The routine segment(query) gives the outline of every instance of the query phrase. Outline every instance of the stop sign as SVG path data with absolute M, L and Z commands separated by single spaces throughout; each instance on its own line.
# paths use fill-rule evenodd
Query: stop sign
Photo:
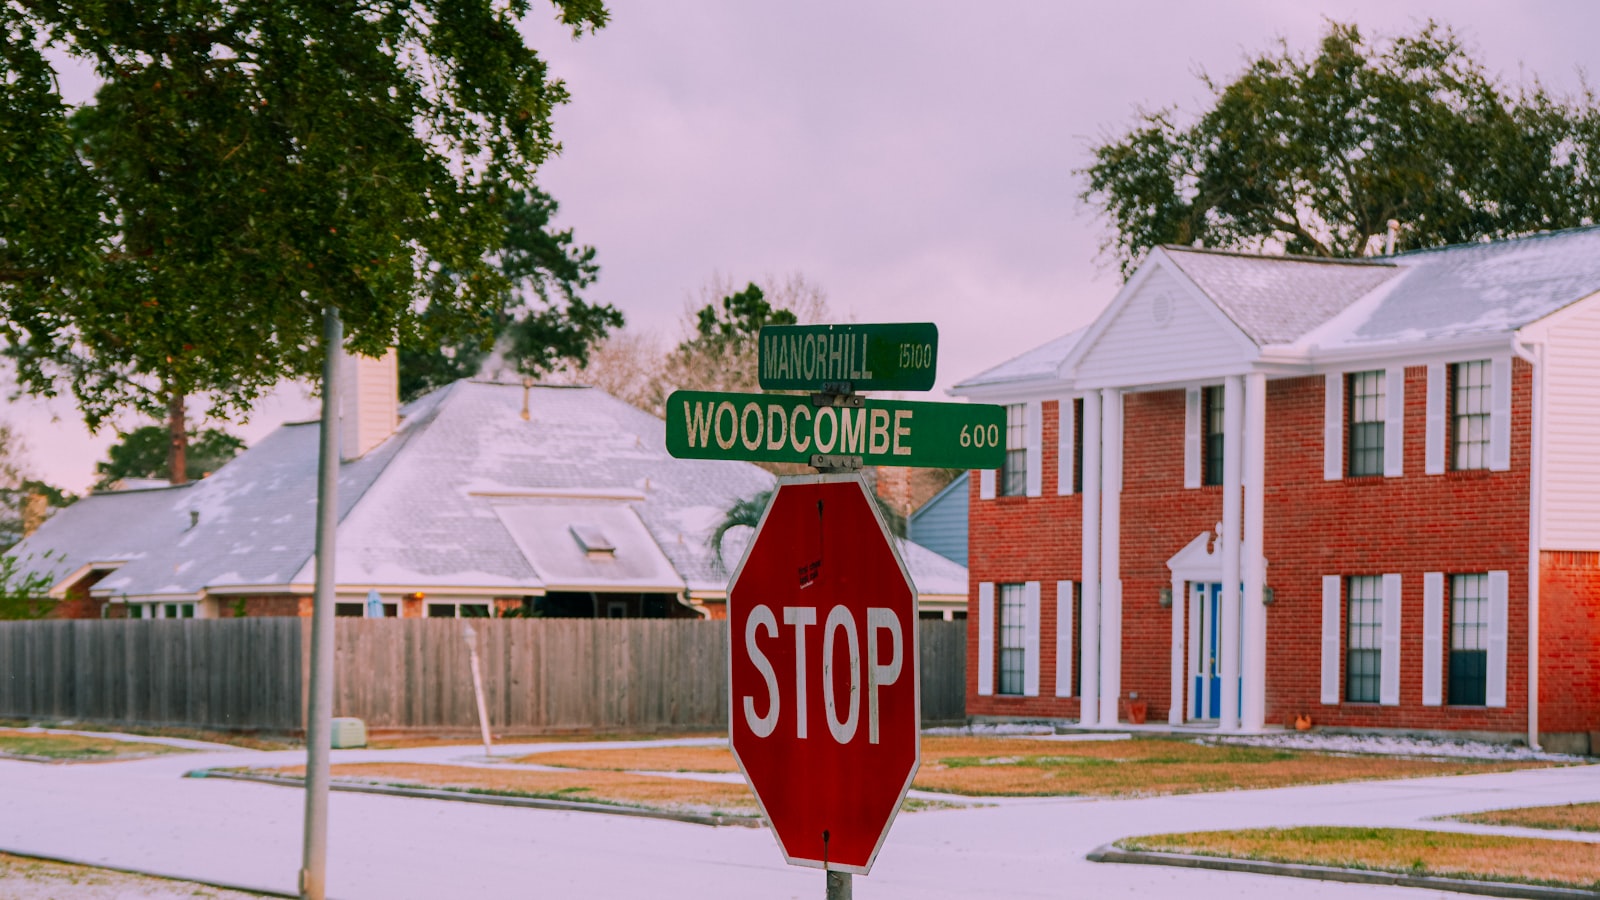
M 918 628 L 915 590 L 872 499 L 858 475 L 818 475 L 785 479 L 778 487 L 729 588 L 731 746 L 789 863 L 864 874 L 869 870 L 919 765 L 919 715 Z

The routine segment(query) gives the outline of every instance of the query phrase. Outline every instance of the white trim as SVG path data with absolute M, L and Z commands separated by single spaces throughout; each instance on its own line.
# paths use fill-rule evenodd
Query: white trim
M 1122 392 L 1112 389 L 1102 391 L 1101 511 L 1100 568 L 1101 587 L 1099 625 L 1100 639 L 1099 722 L 1112 726 L 1119 721 L 1122 640 L 1122 589 L 1120 561 L 1121 525 L 1120 503 L 1124 462 L 1124 408 Z
M 1380 704 L 1388 706 L 1398 705 L 1400 701 L 1400 637 L 1402 609 L 1402 576 L 1397 573 L 1387 573 L 1382 576 L 1382 618 L 1380 676 Z
M 1442 690 L 1444 667 L 1443 643 L 1444 639 L 1444 574 L 1439 572 L 1426 572 L 1424 577 L 1422 702 L 1424 706 L 1441 706 L 1443 701 Z
M 1230 376 L 1224 380 L 1223 416 L 1224 420 L 1225 450 L 1223 455 L 1222 536 L 1222 576 L 1218 617 L 1219 637 L 1217 642 L 1222 695 L 1220 706 L 1219 731 L 1236 731 L 1240 727 L 1241 631 L 1242 619 L 1241 562 L 1243 497 L 1244 393 L 1242 381 L 1238 376 Z
M 1507 675 L 1509 614 L 1509 573 L 1505 571 L 1489 571 L 1488 576 L 1488 638 L 1486 684 L 1486 706 L 1504 708 L 1507 704 Z
M 1057 494 L 1062 496 L 1074 494 L 1074 476 L 1076 445 L 1076 432 L 1075 398 L 1068 396 L 1058 400 L 1058 487 Z
M 1341 658 L 1342 589 L 1343 577 L 1336 575 L 1323 575 L 1322 580 L 1321 676 L 1321 704 L 1326 705 L 1338 705 L 1341 693 L 1340 684 Z
M 1490 438 L 1488 468 L 1492 471 L 1506 471 L 1510 469 L 1512 369 L 1510 356 L 1499 355 L 1491 358 L 1491 401 Z
M 1042 493 L 1042 483 L 1043 463 L 1042 459 L 1043 441 L 1042 401 L 1035 400 L 1026 402 L 1024 410 L 1026 434 L 1025 439 L 1026 464 L 1025 471 L 1025 494 L 1029 497 L 1039 497 Z
M 1403 366 L 1394 366 L 1385 370 L 1386 386 L 1386 409 L 1384 435 L 1384 477 L 1399 477 L 1403 475 L 1404 414 L 1405 398 L 1405 375 Z
M 1425 474 L 1438 475 L 1445 473 L 1446 421 L 1446 394 L 1448 382 L 1446 363 L 1432 363 L 1427 366 L 1426 410 L 1425 417 Z
M 1202 389 L 1198 387 L 1190 387 L 1185 390 L 1184 475 L 1184 488 L 1189 489 L 1201 487 L 1202 478 Z
M 1056 589 L 1056 648 L 1055 697 L 1072 697 L 1073 655 L 1074 581 L 1058 581 Z
M 994 584 L 990 582 L 980 582 L 978 588 L 978 652 L 977 691 L 979 696 L 989 696 L 993 694 L 994 660 Z
M 1343 388 L 1344 374 L 1340 372 L 1330 372 L 1325 377 L 1324 463 L 1324 480 L 1340 480 L 1343 476 L 1344 463 L 1343 442 L 1344 421 L 1343 410 Z
M 1101 438 L 1101 405 L 1098 391 L 1084 395 L 1083 486 L 1081 540 L 1081 614 L 1079 618 L 1079 638 L 1080 724 L 1086 726 L 1098 724 L 1100 595 Z
M 1024 582 L 1024 669 L 1023 696 L 1036 697 L 1040 692 L 1041 646 L 1041 598 L 1040 581 Z
M 1240 675 L 1241 679 L 1240 728 L 1247 731 L 1259 731 L 1265 724 L 1265 701 L 1267 637 L 1267 619 L 1264 598 L 1266 582 L 1266 562 L 1264 554 L 1265 515 L 1263 486 L 1266 482 L 1265 447 L 1267 437 L 1267 391 L 1264 373 L 1252 373 L 1244 377 L 1244 424 L 1242 454 L 1244 492 L 1240 562 L 1243 590 L 1241 619 Z
M 988 469 L 979 471 L 979 500 L 993 500 L 996 496 L 996 470 Z

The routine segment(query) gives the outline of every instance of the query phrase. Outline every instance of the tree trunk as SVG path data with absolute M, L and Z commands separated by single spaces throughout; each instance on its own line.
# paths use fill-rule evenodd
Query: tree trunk
M 167 459 L 167 469 L 170 483 L 176 485 L 186 483 L 187 432 L 185 398 L 183 394 L 174 391 L 168 394 L 168 421 L 170 441 Z

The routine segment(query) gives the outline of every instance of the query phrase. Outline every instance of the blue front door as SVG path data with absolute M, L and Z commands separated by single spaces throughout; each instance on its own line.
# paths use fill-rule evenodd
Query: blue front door
M 1198 624 L 1199 640 L 1198 671 L 1193 673 L 1192 710 L 1195 719 L 1220 719 L 1220 699 L 1221 687 L 1219 641 L 1220 583 L 1198 583 L 1191 586 L 1191 610 Z

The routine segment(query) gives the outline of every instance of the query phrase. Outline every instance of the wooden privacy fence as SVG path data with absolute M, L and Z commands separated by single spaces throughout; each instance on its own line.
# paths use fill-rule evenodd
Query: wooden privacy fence
M 362 717 L 371 728 L 470 729 L 477 725 L 465 629 L 473 628 L 492 726 L 499 731 L 532 733 L 546 730 L 724 728 L 727 721 L 727 623 L 695 620 L 338 619 L 334 715 Z M 290 732 L 302 729 L 309 623 L 296 617 L 217 620 L 0 622 L 0 717 Z M 923 721 L 944 722 L 965 719 L 965 622 L 920 622 Z

